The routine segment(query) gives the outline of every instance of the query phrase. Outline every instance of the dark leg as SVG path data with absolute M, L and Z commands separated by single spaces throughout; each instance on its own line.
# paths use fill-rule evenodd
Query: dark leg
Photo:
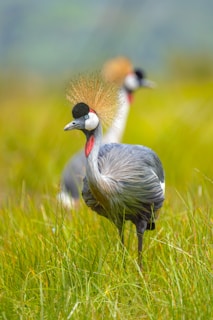
M 147 221 L 143 220 L 139 220 L 136 222 L 136 226 L 138 241 L 138 263 L 140 268 L 142 269 L 142 253 L 143 239 L 143 235 L 145 231 L 147 228 Z

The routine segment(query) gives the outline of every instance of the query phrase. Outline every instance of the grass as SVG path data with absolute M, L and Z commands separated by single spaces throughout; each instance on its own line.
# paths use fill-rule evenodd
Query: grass
M 57 204 L 56 199 L 62 169 L 68 158 L 84 144 L 84 137 L 79 133 L 63 133 L 63 126 L 70 121 L 70 112 L 62 90 L 37 91 L 36 88 L 26 93 L 26 87 L 12 90 L 6 94 L 1 93 L 1 107 L 0 130 L 1 140 L 0 195 L 1 205 L 0 220 L 0 319 L 121 319 L 211 319 L 213 312 L 212 298 L 213 288 L 213 220 L 212 207 L 213 173 L 212 160 L 213 112 L 212 81 L 199 83 L 195 81 L 189 83 L 163 83 L 154 91 L 141 91 L 136 94 L 124 138 L 124 142 L 145 144 L 157 151 L 165 167 L 167 186 L 165 203 L 158 220 L 156 230 L 145 234 L 143 257 L 144 270 L 140 271 L 137 264 L 136 239 L 135 231 L 131 223 L 126 223 L 125 236 L 126 249 L 122 248 L 116 230 L 108 221 L 92 212 L 82 203 L 78 211 L 69 212 Z

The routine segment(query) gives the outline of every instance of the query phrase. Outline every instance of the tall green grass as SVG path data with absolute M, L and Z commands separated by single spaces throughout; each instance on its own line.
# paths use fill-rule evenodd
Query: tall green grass
M 116 229 L 110 222 L 91 211 L 82 202 L 79 210 L 70 212 L 61 207 L 56 200 L 61 172 L 68 158 L 84 144 L 84 138 L 79 132 L 67 133 L 63 132 L 63 127 L 70 119 L 70 107 L 63 97 L 64 92 L 53 90 L 46 92 L 26 92 L 21 90 L 13 91 L 1 98 L 0 133 L 1 137 L 0 198 L 1 202 L 0 225 L 0 319 L 134 319 L 211 319 L 213 312 L 212 298 L 213 290 L 213 218 L 212 209 L 213 169 L 212 164 L 213 108 L 212 82 L 198 83 L 163 83 L 154 91 L 143 91 L 136 93 L 123 141 L 148 145 L 157 151 L 164 165 L 166 173 L 166 201 L 159 217 L 155 231 L 146 232 L 144 239 L 143 262 L 143 272 L 139 270 L 137 263 L 137 241 L 134 228 L 130 222 L 125 225 L 125 239 L 126 247 L 122 249 Z

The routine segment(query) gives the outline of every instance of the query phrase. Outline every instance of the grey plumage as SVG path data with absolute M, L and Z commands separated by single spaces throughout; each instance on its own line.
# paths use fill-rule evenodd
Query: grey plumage
M 73 199 L 78 200 L 81 192 L 82 184 L 83 179 L 85 175 L 86 158 L 83 150 L 81 150 L 72 157 L 66 165 L 62 174 L 62 190 L 64 193 L 68 193 Z
M 97 181 L 93 182 L 90 176 L 84 178 L 84 185 L 82 194 L 86 203 L 91 209 L 108 218 L 116 225 L 119 231 L 122 227 L 123 220 L 131 220 L 135 225 L 137 220 L 144 219 L 147 223 L 147 229 L 154 229 L 154 218 L 153 214 L 162 206 L 164 199 L 164 193 L 161 184 L 164 184 L 164 174 L 161 162 L 156 154 L 150 149 L 146 147 L 138 145 L 116 144 L 104 144 L 100 149 L 98 156 L 98 168 L 101 174 L 107 178 L 107 185 L 104 189 L 104 204 L 97 201 L 96 195 L 97 191 Z
M 164 199 L 164 171 L 160 160 L 154 151 L 144 146 L 113 143 L 107 144 L 101 146 L 102 138 L 102 130 L 101 125 L 96 114 L 90 111 L 89 107 L 83 103 L 79 103 L 72 110 L 78 109 L 82 111 L 81 115 L 76 119 L 65 127 L 65 130 L 79 129 L 85 133 L 87 141 L 86 146 L 87 153 L 86 164 L 86 174 L 82 194 L 85 201 L 88 206 L 99 214 L 107 218 L 115 224 L 119 231 L 122 242 L 123 240 L 123 224 L 125 220 L 130 220 L 135 224 L 138 238 L 138 248 L 139 264 L 141 264 L 142 241 L 145 230 L 150 229 L 154 229 L 155 225 L 154 223 L 158 210 L 162 207 Z

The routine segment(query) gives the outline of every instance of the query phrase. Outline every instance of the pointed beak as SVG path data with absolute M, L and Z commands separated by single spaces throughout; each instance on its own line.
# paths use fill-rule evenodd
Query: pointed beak
M 66 125 L 64 128 L 65 131 L 72 130 L 76 129 L 81 130 L 85 129 L 85 117 L 82 117 L 75 119 Z
M 148 79 L 142 79 L 141 82 L 141 86 L 144 87 L 150 88 L 153 89 L 157 87 L 156 83 Z
M 69 123 L 64 127 L 64 131 L 73 130 L 75 127 L 75 121 L 73 121 Z

